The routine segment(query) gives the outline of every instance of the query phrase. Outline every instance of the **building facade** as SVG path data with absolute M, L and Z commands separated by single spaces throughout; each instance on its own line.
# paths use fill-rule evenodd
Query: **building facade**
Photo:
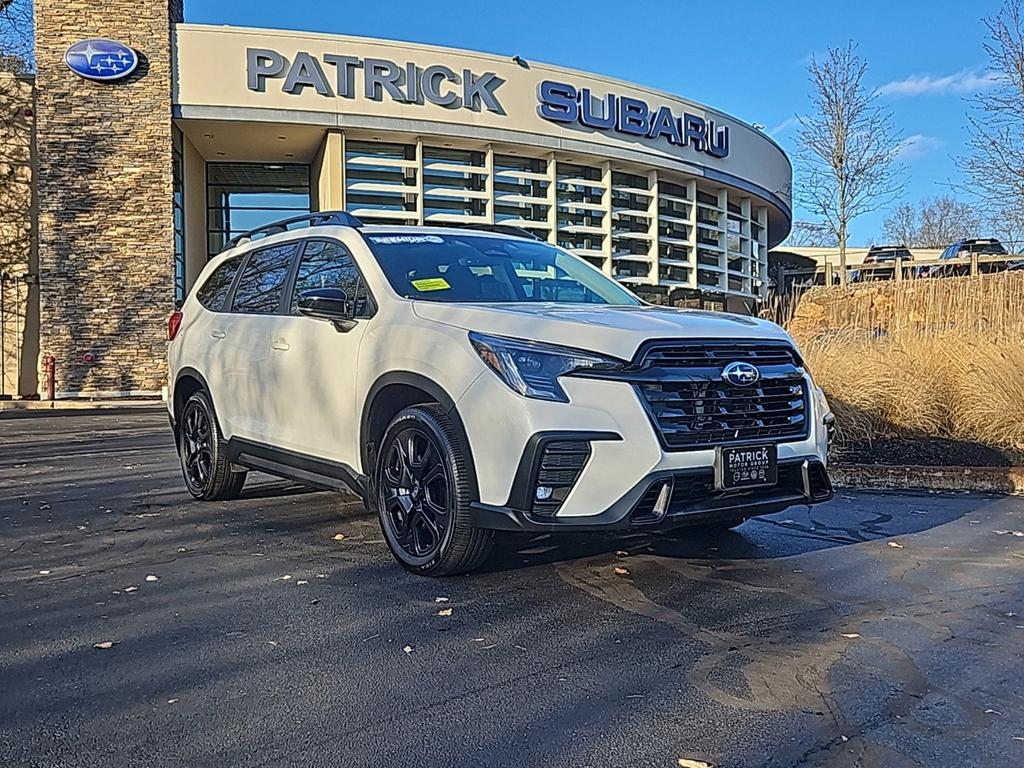
M 311 211 L 345 209 L 371 223 L 513 226 L 570 249 L 653 301 L 680 303 L 708 299 L 735 311 L 748 311 L 767 289 L 767 251 L 789 234 L 791 167 L 783 151 L 759 130 L 708 107 L 638 85 L 513 57 L 367 38 L 185 24 L 179 0 L 113 0 L 105 2 L 38 0 L 37 7 L 36 149 L 37 153 L 39 332 L 38 359 L 56 358 L 57 392 L 66 396 L 152 394 L 162 388 L 165 319 L 204 265 L 234 235 L 273 220 Z M 74 73 L 65 57 L 70 47 L 95 37 L 119 40 L 138 54 L 138 67 L 122 78 L 99 81 Z

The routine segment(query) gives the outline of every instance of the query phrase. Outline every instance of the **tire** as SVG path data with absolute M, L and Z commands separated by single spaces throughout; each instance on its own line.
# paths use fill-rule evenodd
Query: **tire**
M 372 493 L 384 537 L 393 555 L 404 568 L 418 575 L 434 577 L 454 575 L 473 571 L 485 561 L 493 546 L 493 532 L 473 526 L 470 505 L 474 497 L 474 484 L 467 458 L 469 449 L 440 405 L 431 404 L 408 407 L 395 417 L 386 430 L 377 455 Z
M 198 391 L 188 399 L 182 409 L 177 428 L 178 451 L 183 475 L 187 489 L 195 499 L 213 501 L 234 499 L 238 497 L 246 480 L 246 471 L 233 471 L 228 460 L 227 442 L 223 439 L 211 401 L 205 391 Z

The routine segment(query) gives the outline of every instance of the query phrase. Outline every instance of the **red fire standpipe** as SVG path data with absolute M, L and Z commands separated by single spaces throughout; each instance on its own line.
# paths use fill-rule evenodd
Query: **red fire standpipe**
M 45 372 L 47 384 L 47 397 L 51 402 L 55 400 L 55 387 L 56 365 L 56 361 L 54 356 L 47 356 L 44 361 L 45 367 Z

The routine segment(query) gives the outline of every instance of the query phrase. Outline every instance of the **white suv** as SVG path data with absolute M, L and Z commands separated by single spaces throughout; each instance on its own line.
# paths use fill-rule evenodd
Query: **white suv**
M 826 469 L 831 412 L 787 334 L 773 323 L 731 314 L 678 310 L 645 304 L 600 270 L 560 248 L 526 237 L 466 228 L 366 226 L 347 213 L 321 213 L 247 233 L 209 263 L 169 327 L 170 411 L 187 489 L 198 499 L 237 497 L 251 468 L 321 487 L 352 490 L 378 515 L 385 539 L 400 564 L 419 574 L 444 576 L 480 566 L 491 548 L 494 531 L 570 531 L 632 528 L 733 527 L 749 517 L 827 500 L 833 495 Z

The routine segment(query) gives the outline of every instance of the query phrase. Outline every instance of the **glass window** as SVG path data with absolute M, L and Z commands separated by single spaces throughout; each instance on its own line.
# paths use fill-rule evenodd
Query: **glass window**
M 207 163 L 208 251 L 211 256 L 220 252 L 228 240 L 242 233 L 279 220 L 310 213 L 311 209 L 309 167 L 305 165 L 248 163 Z
M 337 242 L 318 240 L 314 240 L 307 243 L 299 265 L 291 301 L 290 311 L 295 314 L 298 300 L 303 292 L 320 288 L 337 288 L 343 290 L 356 307 L 355 316 L 366 314 L 366 292 L 359 272 L 350 253 L 343 245 Z
M 233 311 L 237 312 L 259 314 L 273 314 L 280 310 L 281 294 L 291 268 L 292 258 L 298 248 L 295 242 L 254 251 L 249 257 L 236 289 L 233 304 Z
M 397 232 L 367 234 L 365 238 L 395 291 L 406 298 L 445 302 L 541 302 L 637 305 L 639 301 L 615 281 L 590 267 L 579 258 L 540 242 L 476 235 L 405 234 Z
M 232 282 L 243 260 L 239 257 L 228 260 L 217 267 L 207 280 L 198 290 L 196 295 L 199 302 L 205 307 L 213 311 L 222 311 L 224 307 Z
M 182 302 L 186 293 L 184 211 L 184 192 L 183 137 L 181 131 L 175 126 L 172 131 L 172 162 L 173 194 L 172 198 L 173 216 L 174 279 L 175 293 L 176 302 Z

